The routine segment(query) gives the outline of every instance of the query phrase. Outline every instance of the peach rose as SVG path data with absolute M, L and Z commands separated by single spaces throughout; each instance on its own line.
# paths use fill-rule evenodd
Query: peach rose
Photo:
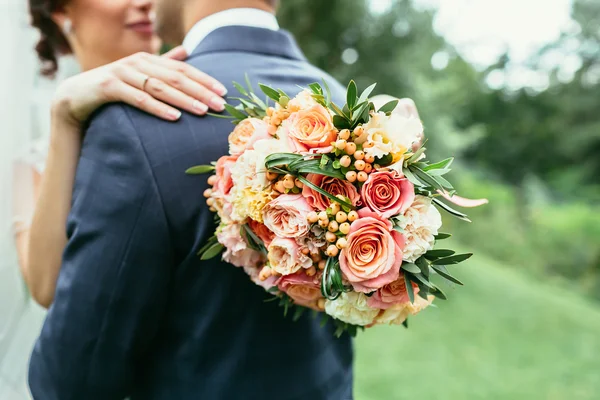
M 278 280 L 277 285 L 280 291 L 284 292 L 293 299 L 294 303 L 306 307 L 321 311 L 317 306 L 317 302 L 322 296 L 319 283 L 314 277 L 310 277 L 303 272 L 285 276 L 283 276 Z
M 289 238 L 294 238 L 302 236 L 308 233 L 310 226 L 307 220 L 307 215 L 313 210 L 302 195 L 282 195 L 266 204 L 263 210 L 263 220 L 266 227 L 280 237 Z
M 350 199 L 351 203 L 355 206 L 360 202 L 360 196 L 355 186 L 347 181 L 322 175 L 314 174 L 308 174 L 307 179 L 314 184 L 331 194 L 335 196 L 340 194 Z M 306 185 L 303 186 L 302 194 L 307 200 L 310 206 L 319 210 L 326 210 L 329 206 L 331 202 L 328 198 Z
M 213 192 L 221 198 L 229 194 L 233 185 L 233 181 L 231 177 L 231 168 L 235 163 L 238 157 L 236 156 L 223 156 L 218 159 L 216 166 L 216 172 L 217 180 L 213 188 Z
M 265 225 L 259 222 L 249 219 L 248 224 L 250 228 L 263 242 L 266 248 L 268 247 L 275 236 L 275 234 L 268 229 Z
M 365 205 L 372 211 L 381 217 L 386 219 L 396 215 L 403 214 L 411 205 L 415 198 L 414 187 L 412 183 L 402 176 L 396 171 L 387 171 L 384 170 L 371 173 L 361 190 L 361 195 Z
M 239 156 L 246 150 L 252 149 L 253 144 L 257 141 L 263 139 L 268 139 L 272 137 L 269 125 L 260 119 L 252 118 L 247 118 L 238 123 L 231 134 L 229 136 L 229 148 L 230 154 Z
M 404 239 L 402 235 L 394 230 L 391 222 L 380 218 L 378 215 L 363 207 L 358 213 L 360 218 L 352 223 L 350 232 L 347 237 L 347 246 L 341 251 L 339 259 L 341 271 L 357 292 L 370 293 L 398 279 L 402 260 L 402 249 L 404 245 Z
M 283 275 L 287 275 L 295 273 L 303 268 L 310 268 L 313 264 L 313 263 L 309 256 L 303 254 L 299 245 L 292 239 L 276 237 L 271 243 L 268 248 L 268 259 L 272 269 L 279 274 Z
M 333 124 L 332 118 L 330 112 L 324 107 L 319 104 L 316 104 L 308 108 L 300 110 L 291 114 L 289 118 L 284 121 L 282 128 L 285 132 L 292 143 L 291 147 L 299 150 L 303 148 L 306 151 L 313 148 L 328 147 L 337 137 L 337 131 Z
M 405 281 L 403 275 L 399 279 L 379 289 L 369 298 L 367 302 L 370 307 L 380 309 L 387 309 L 396 304 L 402 304 L 410 301 L 408 293 L 406 289 Z M 412 285 L 415 296 L 418 294 L 419 290 L 418 286 L 413 281 Z

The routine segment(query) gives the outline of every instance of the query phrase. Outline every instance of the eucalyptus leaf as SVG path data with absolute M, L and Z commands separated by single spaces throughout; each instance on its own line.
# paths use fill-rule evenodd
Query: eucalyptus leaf
M 472 257 L 473 253 L 466 253 L 464 254 L 460 254 L 451 256 L 438 259 L 432 262 L 433 265 L 452 265 L 460 263 L 465 261 Z
M 408 274 L 404 273 L 405 287 L 408 288 L 412 288 L 411 280 L 409 279 Z M 411 303 L 414 303 L 415 298 L 414 297 L 414 291 L 412 290 L 407 290 L 408 295 Z
M 241 111 L 234 107 L 229 104 L 224 104 L 226 111 L 234 117 L 239 119 L 243 120 L 247 118 L 247 115 L 245 114 Z
M 213 258 L 221 254 L 225 248 L 220 243 L 216 243 L 204 251 L 200 256 L 201 260 L 205 261 Z
M 233 86 L 243 95 L 247 96 L 248 94 L 248 93 L 244 87 L 238 83 L 237 82 L 233 82 Z
M 431 164 L 424 168 L 425 171 L 428 171 L 438 169 L 446 169 L 450 167 L 454 160 L 454 159 L 455 158 L 451 157 L 436 163 L 432 164 Z
M 394 110 L 397 106 L 399 102 L 399 100 L 393 100 L 388 102 L 378 109 L 377 112 L 390 113 L 394 111 Z
M 449 274 L 447 270 L 442 266 L 432 265 L 432 268 L 441 276 L 445 279 L 452 282 L 462 286 L 463 285 L 464 285 L 461 281 Z
M 438 233 L 438 235 L 435 235 L 435 240 L 443 240 L 451 237 L 453 235 L 446 233 Z
M 460 212 L 455 210 L 449 206 L 438 199 L 433 197 L 432 201 L 441 208 L 452 215 L 467 222 L 471 222 L 471 221 L 467 216 L 466 214 Z
M 340 130 L 345 129 L 349 129 L 352 127 L 351 126 L 347 118 L 344 117 L 339 115 L 334 115 L 333 118 L 333 122 L 335 127 Z
M 192 175 L 196 175 L 209 173 L 214 171 L 216 167 L 209 165 L 199 165 L 190 168 L 185 171 L 186 174 Z
M 427 261 L 424 257 L 420 257 L 415 261 L 415 265 L 417 265 L 424 276 L 429 279 L 430 271 L 429 263 Z
M 401 267 L 402 270 L 413 273 L 413 274 L 417 274 L 421 272 L 420 270 L 415 264 L 411 263 L 403 263 Z
M 278 91 L 266 85 L 260 84 L 259 82 L 259 86 L 262 92 L 270 98 L 276 102 L 279 102 L 281 95 Z
M 455 254 L 455 251 L 447 249 L 436 249 L 434 250 L 430 250 L 425 253 L 425 257 L 429 259 L 433 259 L 438 258 L 451 256 Z

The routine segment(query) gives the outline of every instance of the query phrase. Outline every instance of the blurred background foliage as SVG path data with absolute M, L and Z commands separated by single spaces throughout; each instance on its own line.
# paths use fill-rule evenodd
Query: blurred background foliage
M 426 128 L 429 157 L 433 160 L 453 154 L 457 160 L 451 177 L 460 194 L 471 198 L 488 197 L 490 205 L 469 212 L 474 224 L 447 218 L 445 230 L 454 234 L 454 245 L 476 252 L 476 257 L 456 273 L 468 286 L 449 293 L 450 300 L 410 321 L 413 326 L 406 332 L 393 328 L 375 328 L 358 339 L 357 394 L 359 399 L 408 398 L 411 393 L 425 398 L 594 399 L 600 389 L 600 246 L 600 0 L 573 0 L 572 17 L 578 28 L 562 35 L 558 40 L 545 46 L 526 63 L 532 70 L 542 70 L 546 57 L 578 55 L 581 63 L 572 79 L 560 79 L 559 66 L 547 71 L 549 84 L 542 88 L 491 88 L 487 83 L 490 76 L 506 70 L 512 61 L 507 53 L 487 68 L 476 68 L 433 29 L 434 11 L 415 7 L 409 0 L 397 0 L 385 13 L 373 13 L 367 0 L 283 0 L 279 16 L 282 26 L 294 33 L 309 60 L 344 83 L 353 78 L 361 88 L 378 81 L 376 92 L 415 99 Z M 376 362 L 395 359 L 388 372 L 370 372 L 369 362 Z M 436 62 L 440 50 L 448 59 Z

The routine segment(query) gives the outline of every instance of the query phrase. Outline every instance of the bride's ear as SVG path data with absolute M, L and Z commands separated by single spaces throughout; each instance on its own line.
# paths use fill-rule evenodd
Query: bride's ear
M 51 17 L 54 22 L 62 31 L 64 35 L 68 38 L 72 34 L 73 30 L 73 25 L 72 20 L 69 15 L 67 8 L 61 8 L 51 13 Z

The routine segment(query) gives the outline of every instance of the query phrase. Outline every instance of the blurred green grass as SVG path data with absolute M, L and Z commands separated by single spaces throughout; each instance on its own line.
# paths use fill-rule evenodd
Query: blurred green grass
M 551 283 L 540 283 L 512 268 L 507 268 L 477 254 L 472 261 L 453 268 L 454 274 L 464 282 L 466 286 L 446 290 L 449 301 L 435 301 L 439 308 L 429 308 L 419 315 L 410 319 L 408 331 L 402 327 L 377 327 L 360 333 L 356 343 L 355 394 L 357 400 L 430 399 L 440 400 L 451 399 L 545 399 L 598 399 L 600 395 L 600 308 L 594 303 L 565 286 Z

